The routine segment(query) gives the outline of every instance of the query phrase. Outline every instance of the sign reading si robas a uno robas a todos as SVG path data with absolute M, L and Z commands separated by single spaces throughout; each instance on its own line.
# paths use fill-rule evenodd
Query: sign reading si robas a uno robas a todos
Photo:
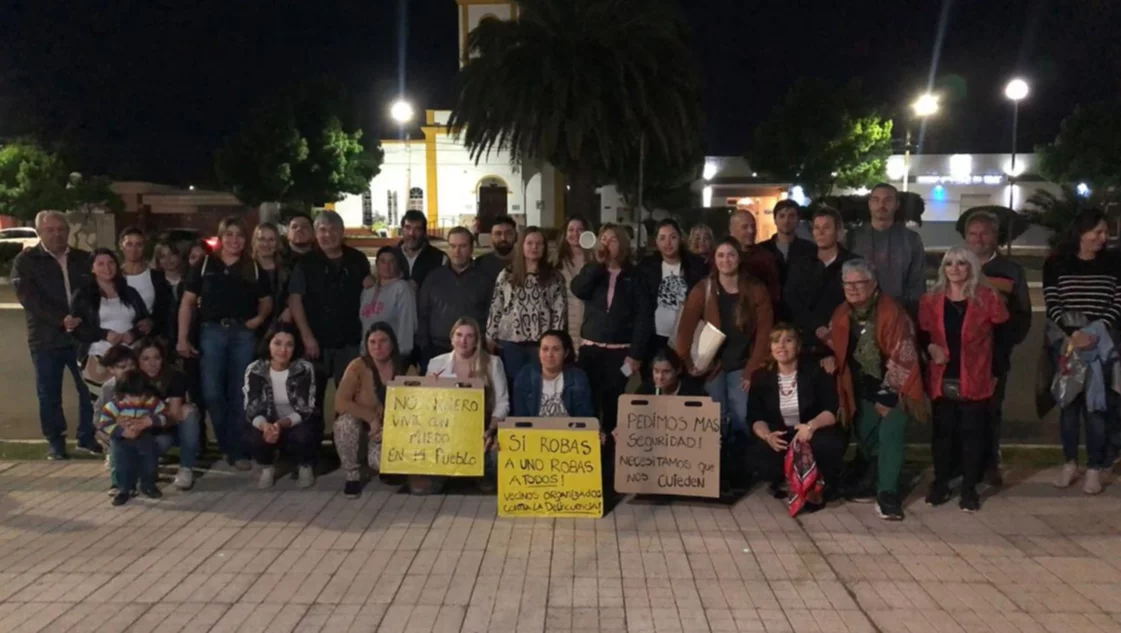
M 486 414 L 483 381 L 408 377 L 400 377 L 387 387 L 382 439 L 381 472 L 388 474 L 455 476 L 482 476 L 484 472 L 484 433 Z
M 498 491 L 499 515 L 506 517 L 586 517 L 597 518 L 603 515 L 603 498 L 599 422 L 593 418 L 511 418 L 500 423 L 498 434 L 499 453 L 498 474 Z

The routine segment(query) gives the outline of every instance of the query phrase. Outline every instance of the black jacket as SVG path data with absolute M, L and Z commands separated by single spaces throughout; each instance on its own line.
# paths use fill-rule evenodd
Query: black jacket
M 586 265 L 571 281 L 570 288 L 573 295 L 584 302 L 584 319 L 581 328 L 581 337 L 588 341 L 607 344 L 629 344 L 628 356 L 635 359 L 645 359 L 648 342 L 653 332 L 654 308 L 649 291 L 638 268 L 630 265 L 625 266 L 617 276 L 613 300 L 609 309 L 607 301 L 610 277 L 605 265 L 593 262 Z
M 176 341 L 168 336 L 172 330 L 171 320 L 177 320 L 177 310 L 175 317 L 171 317 L 173 298 L 173 290 L 166 277 L 164 271 L 156 269 L 151 269 L 151 278 L 155 293 L 155 298 L 149 315 L 153 320 L 153 326 L 152 333 L 171 341 Z
M 418 290 L 422 287 L 429 274 L 447 263 L 447 255 L 441 250 L 435 247 L 426 239 L 410 271 L 408 260 L 403 251 L 403 240 L 393 249 L 398 258 L 398 265 L 404 279 L 414 281 Z
M 506 259 L 500 257 L 493 251 L 477 258 L 475 263 L 488 277 L 492 285 L 496 283 L 499 274 L 511 264 L 512 258 Z
M 663 260 L 659 253 L 654 253 L 643 258 L 638 265 L 638 269 L 650 294 L 651 306 L 652 310 L 657 307 L 657 293 L 662 280 L 662 274 L 661 265 Z M 698 282 L 707 276 L 708 270 L 702 259 L 690 253 L 685 253 L 681 261 L 682 267 L 682 273 L 687 285 L 686 296 Z
M 76 341 L 63 327 L 63 319 L 72 313 L 61 267 L 53 256 L 41 244 L 20 253 L 14 260 L 11 280 L 20 303 L 24 308 L 27 325 L 29 346 L 32 351 L 56 349 L 75 346 Z M 92 277 L 90 252 L 70 248 L 67 257 L 67 267 L 71 293 L 91 283 Z
M 364 281 L 370 274 L 370 263 L 366 255 L 356 249 L 343 245 L 341 267 L 334 268 L 326 254 L 319 250 L 305 254 L 300 258 L 297 268 L 303 277 L 304 285 L 302 289 L 292 286 L 293 294 L 301 290 L 302 306 L 310 328 L 320 346 L 327 349 L 359 345 L 362 337 L 360 314 L 360 301 Z
M 493 282 L 473 261 L 464 272 L 458 274 L 449 266 L 439 267 L 428 276 L 418 295 L 416 342 L 416 349 L 427 350 L 434 345 L 444 348 L 450 348 L 450 329 L 460 317 L 470 317 L 476 320 L 481 328 L 485 328 L 493 290 Z
M 75 291 L 72 306 L 72 312 L 74 316 L 81 319 L 81 324 L 74 331 L 74 337 L 82 344 L 82 356 L 91 344 L 107 339 L 110 330 L 101 328 L 99 312 L 102 296 L 96 282 L 91 281 Z M 122 303 L 132 308 L 134 314 L 132 334 L 138 339 L 142 334 L 134 327 L 141 321 L 151 317 L 143 300 L 138 291 L 127 285 L 122 278 L 116 289 Z
M 836 417 L 839 406 L 836 379 L 813 362 L 804 362 L 799 364 L 796 378 L 799 408 L 799 423 L 806 423 L 825 411 L 832 412 Z M 774 368 L 757 372 L 753 378 L 749 393 L 748 409 L 750 422 L 749 428 L 759 421 L 765 422 L 772 431 L 788 429 L 779 407 L 778 375 Z
M 815 257 L 817 253 L 817 247 L 815 243 L 805 239 L 796 237 L 788 249 L 788 253 L 785 257 L 777 244 L 777 234 L 758 245 L 772 252 L 780 263 L 780 280 L 784 286 L 787 279 L 787 274 L 792 263 L 802 260 Z
M 858 258 L 855 254 L 838 245 L 838 253 L 836 258 L 828 267 L 815 255 L 792 262 L 787 283 L 784 290 L 784 300 L 789 318 L 799 331 L 803 342 L 803 348 L 809 351 L 821 345 L 815 334 L 817 328 L 828 325 L 836 308 L 845 301 L 842 280 L 842 267 L 845 262 Z

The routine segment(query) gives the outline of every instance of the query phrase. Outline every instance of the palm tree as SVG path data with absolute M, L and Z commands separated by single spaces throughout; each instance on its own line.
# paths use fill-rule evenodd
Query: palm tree
M 467 37 L 467 59 L 457 78 L 455 106 L 448 124 L 477 161 L 492 151 L 507 151 L 518 162 L 548 161 L 568 176 L 570 186 L 568 212 L 591 216 L 596 185 L 620 181 L 629 170 L 637 170 L 640 144 L 646 147 L 647 160 L 685 166 L 700 146 L 701 105 L 699 75 L 678 8 L 667 0 L 520 0 L 517 22 L 486 18 Z

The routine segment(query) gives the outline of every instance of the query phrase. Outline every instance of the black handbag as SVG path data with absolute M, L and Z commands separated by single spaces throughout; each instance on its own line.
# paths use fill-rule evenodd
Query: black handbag
M 943 398 L 955 401 L 962 401 L 961 390 L 961 384 L 960 379 L 943 379 L 941 385 Z

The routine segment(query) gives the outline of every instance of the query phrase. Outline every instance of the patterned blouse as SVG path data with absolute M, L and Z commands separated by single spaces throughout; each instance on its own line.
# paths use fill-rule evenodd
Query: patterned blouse
M 516 288 L 512 283 L 510 270 L 504 269 L 497 278 L 486 328 L 486 335 L 489 340 L 513 342 L 536 342 L 545 331 L 552 329 L 566 330 L 568 324 L 567 297 L 564 279 L 559 272 L 554 274 L 552 280 L 545 286 L 540 286 L 537 274 L 527 275 L 524 283 Z

